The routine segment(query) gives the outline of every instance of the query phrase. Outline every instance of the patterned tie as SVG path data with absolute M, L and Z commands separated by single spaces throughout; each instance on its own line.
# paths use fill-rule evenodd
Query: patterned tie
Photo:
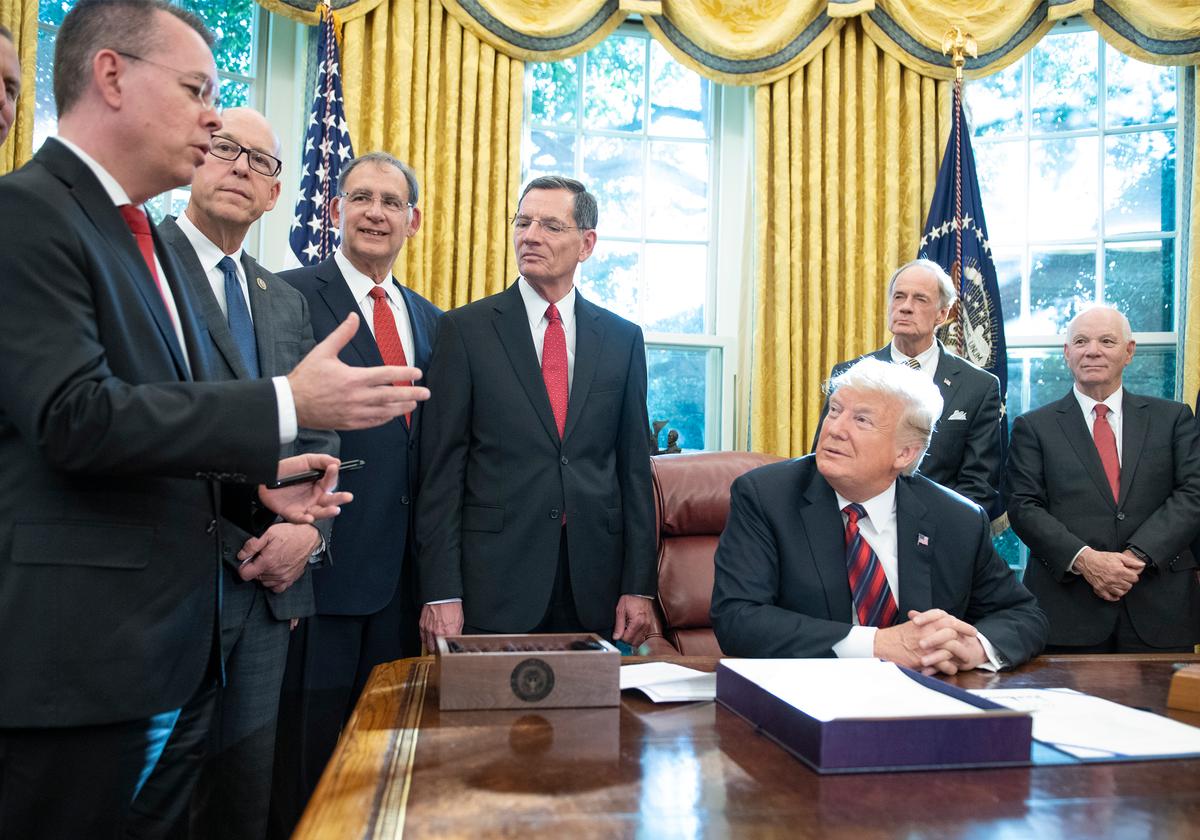
M 394 316 L 388 303 L 386 290 L 376 284 L 369 293 L 373 300 L 373 324 L 376 343 L 385 364 L 391 366 L 407 366 L 408 362 L 398 332 Z M 394 382 L 396 386 L 412 386 L 412 380 Z M 405 426 L 411 425 L 411 412 L 404 417 Z
M 920 371 L 922 368 L 921 364 L 919 360 L 915 358 L 908 358 L 904 364 L 914 370 Z
M 1119 501 L 1120 467 L 1114 432 L 1106 417 L 1110 410 L 1108 406 L 1102 403 L 1097 403 L 1094 408 L 1095 416 L 1093 427 L 1093 436 L 1104 471 L 1111 489 L 1114 501 Z
M 859 531 L 858 521 L 867 514 L 861 504 L 851 503 L 842 510 L 847 517 L 845 537 L 846 547 L 846 560 L 856 615 L 861 626 L 883 628 L 892 626 L 898 614 L 898 609 L 887 581 L 885 573 L 876 555 Z
M 543 341 L 542 366 L 543 378 L 561 440 L 564 434 L 569 392 L 567 355 L 565 333 L 560 314 L 554 304 L 549 304 L 545 316 L 548 322 Z
M 140 252 L 165 306 L 169 318 L 173 322 L 171 306 L 167 303 L 166 291 L 158 272 L 155 260 L 154 244 L 148 219 L 145 212 L 140 207 L 129 204 L 118 206 L 120 214 L 134 236 Z
M 259 378 L 261 374 L 256 344 L 256 338 L 249 310 L 239 280 L 234 261 L 229 256 L 225 256 L 216 264 L 223 271 L 228 326 L 251 378 Z

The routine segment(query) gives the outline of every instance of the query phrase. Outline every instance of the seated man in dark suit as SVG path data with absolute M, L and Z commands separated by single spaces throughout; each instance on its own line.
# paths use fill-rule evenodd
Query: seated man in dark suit
M 829 410 L 814 455 L 756 468 L 733 482 L 730 516 L 717 549 L 711 617 L 720 646 L 728 655 L 760 657 L 877 657 L 928 673 L 1014 667 L 1040 652 L 1045 639 L 1047 621 L 1035 601 L 993 550 L 988 517 L 976 504 L 915 473 L 943 404 L 937 389 L 919 371 L 874 359 L 863 359 L 829 382 Z
M 947 350 L 935 337 L 935 329 L 945 321 L 956 297 L 953 281 L 937 263 L 921 258 L 898 268 L 888 283 L 888 328 L 894 340 L 868 356 L 913 367 L 937 387 L 942 397 L 942 411 L 931 441 L 920 466 L 921 474 L 981 505 L 993 519 L 1000 516 L 999 491 L 1002 470 L 1001 437 L 1005 430 L 1001 421 L 999 383 L 997 377 Z M 834 365 L 831 378 L 846 370 L 856 359 Z M 822 428 L 819 424 L 813 445 L 815 450 Z M 823 423 L 828 404 L 822 411 Z
M 1031 550 L 1025 580 L 1048 615 L 1050 648 L 1064 653 L 1189 652 L 1200 639 L 1200 590 L 1196 578 L 1197 559 L 1188 545 L 1200 529 L 1200 450 L 1191 410 L 1183 403 L 1130 393 L 1122 387 L 1123 370 L 1133 358 L 1135 345 L 1127 318 L 1112 307 L 1094 307 L 1079 314 L 1069 323 L 1064 351 L 1075 384 L 1062 399 L 1015 418 L 1008 470 L 1009 516 L 1015 533 Z

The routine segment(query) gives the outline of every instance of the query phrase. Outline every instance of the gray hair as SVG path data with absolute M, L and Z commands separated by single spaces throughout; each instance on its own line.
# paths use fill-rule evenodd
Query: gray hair
M 533 179 L 526 185 L 519 198 L 518 205 L 531 190 L 567 190 L 574 195 L 574 209 L 573 214 L 575 226 L 582 230 L 594 230 L 598 222 L 598 208 L 596 199 L 581 182 L 562 176 L 542 176 Z
M 158 43 L 158 32 L 154 20 L 156 12 L 163 12 L 177 18 L 198 33 L 211 50 L 215 38 L 198 16 L 164 0 L 80 0 L 66 15 L 56 36 L 53 67 L 53 91 L 57 113 L 61 118 L 77 104 L 87 87 L 92 76 L 92 60 L 97 52 L 104 49 L 139 55 L 154 49 Z
M 921 267 L 933 273 L 938 283 L 939 291 L 939 308 L 949 308 L 957 298 L 957 293 L 951 278 L 941 265 L 932 260 L 924 258 L 918 258 L 903 265 L 894 271 L 889 280 L 887 289 L 889 300 L 893 294 L 895 285 L 900 275 L 910 268 Z
M 1066 343 L 1071 340 L 1077 320 L 1084 315 L 1097 310 L 1105 310 L 1115 313 L 1118 317 L 1122 331 L 1122 340 L 1128 342 L 1134 340 L 1129 319 L 1118 309 L 1112 305 L 1097 303 L 1089 305 L 1074 315 L 1068 323 L 1066 331 Z
M 391 154 L 384 151 L 372 151 L 354 158 L 340 171 L 337 183 L 337 194 L 344 194 L 345 184 L 351 172 L 361 164 L 370 162 L 385 166 L 391 166 L 399 170 L 404 176 L 409 193 L 408 200 L 413 207 L 418 203 L 419 191 L 416 173 L 412 168 Z
M 843 387 L 874 393 L 900 402 L 902 408 L 897 427 L 897 436 L 906 446 L 910 441 L 919 444 L 920 452 L 901 472 L 907 476 L 915 473 L 929 445 L 936 423 L 943 409 L 943 399 L 937 386 L 923 374 L 907 366 L 883 361 L 873 357 L 865 357 L 826 382 L 824 390 L 830 396 Z

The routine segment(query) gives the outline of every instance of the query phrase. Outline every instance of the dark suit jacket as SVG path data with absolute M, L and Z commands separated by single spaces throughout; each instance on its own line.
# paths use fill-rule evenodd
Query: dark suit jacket
M 314 345 L 307 303 L 302 295 L 243 251 L 241 261 L 246 276 L 259 360 L 260 376 L 266 378 L 288 374 Z M 246 379 L 250 376 L 206 274 L 188 238 L 173 217 L 167 217 L 158 227 L 159 234 L 177 256 L 192 295 L 212 340 L 215 352 L 211 354 L 214 378 L 225 380 Z M 263 589 L 272 616 L 279 620 L 310 616 L 315 610 L 310 574 L 306 573 L 281 594 Z M 307 452 L 338 453 L 337 433 L 301 428 L 296 440 L 281 447 L 280 458 Z M 238 567 L 237 553 L 250 534 L 226 519 L 221 524 L 223 561 L 234 569 Z M 333 521 L 324 519 L 316 524 L 328 544 Z
M 576 295 L 576 353 L 564 437 L 560 442 L 519 288 L 514 284 L 504 291 L 444 315 L 426 382 L 434 393 L 426 407 L 417 526 L 420 589 L 423 602 L 463 597 L 466 625 L 491 631 L 522 632 L 537 626 L 549 604 L 557 563 L 564 510 L 571 582 L 580 621 L 589 629 L 610 633 L 620 595 L 655 593 L 655 551 L 646 400 L 646 359 L 640 328 Z
M 330 546 L 333 562 L 312 571 L 317 613 L 328 615 L 371 615 L 388 605 L 401 577 L 412 519 L 423 408 L 413 412 L 411 428 L 400 417 L 373 429 L 341 433 L 340 458 L 365 460 L 367 466 L 340 479 L 339 488 L 354 493 L 356 499 L 335 519 Z M 283 272 L 279 275 L 303 294 L 308 303 L 314 333 L 318 342 L 335 329 L 350 313 L 362 314 L 333 257 L 315 266 Z M 412 326 L 416 357 L 408 362 L 426 371 L 440 310 L 421 296 L 398 283 Z M 343 363 L 356 366 L 376 366 L 384 364 L 368 324 L 363 319 L 354 338 L 339 355 Z
M 934 381 L 943 397 L 944 405 L 928 450 L 919 467 L 920 474 L 967 497 L 981 506 L 993 516 L 999 515 L 998 496 L 1001 480 L 1001 435 L 1006 433 L 1000 412 L 999 381 L 994 375 L 951 353 L 938 340 L 939 356 Z M 890 343 L 869 355 L 886 362 L 892 362 Z M 829 377 L 838 375 L 864 356 L 834 366 Z M 827 400 L 821 414 L 821 424 L 829 407 Z M 821 426 L 819 422 L 813 444 L 814 451 Z
M 191 381 L 166 310 L 130 232 L 95 176 L 77 156 L 51 139 L 23 169 L 0 180 L 0 269 L 5 298 L 0 310 L 0 458 L 6 478 L 0 486 L 0 727 L 87 725 L 141 718 L 182 705 L 197 689 L 209 663 L 216 610 L 218 541 L 214 479 L 257 482 L 275 477 L 279 443 L 276 399 L 270 381 L 212 383 Z M 207 342 L 171 253 L 158 242 L 158 254 L 178 306 L 193 374 L 207 376 Z
M 732 656 L 775 657 L 827 657 L 851 629 L 852 600 L 845 558 L 844 527 L 833 489 L 818 472 L 814 455 L 757 468 L 737 479 L 732 486 L 730 515 L 715 556 L 715 577 L 711 616 L 721 650 Z M 1037 654 L 1045 642 L 1046 620 L 1033 598 L 993 549 L 989 521 L 979 507 L 921 476 L 898 477 L 896 490 L 899 611 L 902 621 L 909 611 L 941 608 L 978 628 L 1008 665 L 1019 665 Z
M 1098 597 L 1084 578 L 1066 569 L 1083 546 L 1117 552 L 1133 545 L 1148 555 L 1158 568 L 1145 572 L 1124 599 L 1137 634 L 1149 645 L 1179 647 L 1200 642 L 1200 593 L 1196 581 L 1196 558 L 1187 546 L 1200 529 L 1200 450 L 1190 409 L 1181 403 L 1124 392 L 1122 406 L 1122 457 L 1119 502 L 1114 502 L 1095 446 L 1074 393 L 1015 419 L 1008 460 L 1007 483 L 1009 517 L 1013 530 L 1031 551 L 1024 582 L 1034 592 L 1050 620 L 1051 645 L 1093 645 L 1111 636 L 1121 606 Z

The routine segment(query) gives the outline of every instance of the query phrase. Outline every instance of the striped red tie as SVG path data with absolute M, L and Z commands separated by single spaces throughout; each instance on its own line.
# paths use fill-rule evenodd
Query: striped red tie
M 849 581 L 858 622 L 861 626 L 882 628 L 891 626 L 897 618 L 898 609 L 882 567 L 876 555 L 859 531 L 858 523 L 867 513 L 861 504 L 851 503 L 842 510 L 847 518 L 845 533 L 846 553 Z

